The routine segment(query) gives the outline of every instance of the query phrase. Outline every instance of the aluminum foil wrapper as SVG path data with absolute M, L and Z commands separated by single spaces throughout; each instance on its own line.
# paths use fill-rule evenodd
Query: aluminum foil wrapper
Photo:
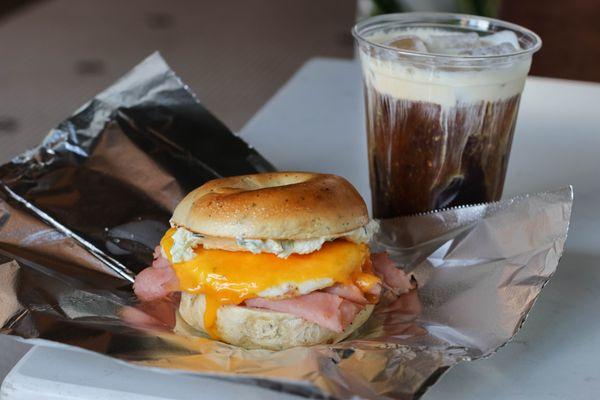
M 178 373 L 195 373 L 317 398 L 411 399 L 420 397 L 447 369 L 458 362 L 489 356 L 510 340 L 522 324 L 544 285 L 555 271 L 563 249 L 571 213 L 572 193 L 570 188 L 520 197 L 509 200 L 384 221 L 374 245 L 375 250 L 384 250 L 419 282 L 418 289 L 397 297 L 387 292 L 367 323 L 348 339 L 338 344 L 296 348 L 283 351 L 247 350 L 191 334 L 176 318 L 173 305 L 167 302 L 137 303 L 131 288 L 132 277 L 151 262 L 152 252 L 166 229 L 172 210 L 186 192 L 215 177 L 273 170 L 270 164 L 210 114 L 158 55 L 154 54 L 51 131 L 40 147 L 19 156 L 0 168 L 0 333 L 39 343 L 61 343 L 97 352 L 122 361 Z

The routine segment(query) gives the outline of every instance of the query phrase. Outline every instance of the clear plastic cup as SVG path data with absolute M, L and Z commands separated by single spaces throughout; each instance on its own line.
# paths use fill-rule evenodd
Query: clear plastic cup
M 365 97 L 370 176 L 374 217 L 387 218 L 453 206 L 499 200 L 502 193 L 520 99 L 533 54 L 541 47 L 541 40 L 534 32 L 508 22 L 476 16 L 440 13 L 405 13 L 377 16 L 360 22 L 353 29 L 362 65 Z

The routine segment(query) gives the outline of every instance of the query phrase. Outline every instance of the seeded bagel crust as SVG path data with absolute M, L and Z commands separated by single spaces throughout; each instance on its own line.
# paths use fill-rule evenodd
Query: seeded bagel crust
M 335 343 L 344 339 L 365 323 L 372 313 L 374 305 L 367 305 L 362 311 L 357 314 L 353 322 L 341 334 L 291 314 L 241 306 L 222 306 L 217 310 L 216 331 L 222 341 L 249 349 L 259 349 L 280 350 L 292 347 Z M 179 309 L 179 316 L 186 324 L 178 323 L 180 327 L 179 331 L 190 335 L 189 327 L 205 333 L 203 319 L 205 307 L 205 300 L 204 295 L 194 295 L 183 292 Z M 189 326 L 187 330 L 185 324 Z
M 212 180 L 188 194 L 179 204 L 175 210 L 171 221 L 173 225 L 185 228 L 193 232 L 210 236 L 227 238 L 282 239 L 294 240 L 318 238 L 345 233 L 366 225 L 369 221 L 367 207 L 357 190 L 345 179 L 336 175 L 301 172 L 276 172 L 241 176 Z

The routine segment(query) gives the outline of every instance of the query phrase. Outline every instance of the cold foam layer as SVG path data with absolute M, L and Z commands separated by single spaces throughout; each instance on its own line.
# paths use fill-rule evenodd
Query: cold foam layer
M 381 93 L 398 99 L 427 102 L 450 107 L 460 104 L 466 104 L 484 101 L 492 102 L 506 99 L 521 93 L 531 64 L 531 57 L 521 56 L 508 62 L 499 63 L 495 60 L 490 60 L 490 65 L 482 67 L 455 67 L 436 65 L 435 61 L 411 60 L 407 58 L 399 59 L 390 56 L 390 51 L 372 51 L 364 47 L 359 50 L 367 86 L 373 88 Z M 432 38 L 442 36 L 447 37 L 454 34 L 451 30 L 415 28 L 392 31 L 379 31 L 365 38 L 370 42 L 388 45 L 399 38 L 413 36 L 425 43 L 432 43 Z M 518 43 L 504 33 L 500 32 L 499 39 L 491 38 L 486 45 L 493 46 L 509 42 L 517 49 Z M 449 48 L 447 54 L 454 55 L 471 50 L 468 48 Z M 480 39 L 485 42 L 486 37 Z

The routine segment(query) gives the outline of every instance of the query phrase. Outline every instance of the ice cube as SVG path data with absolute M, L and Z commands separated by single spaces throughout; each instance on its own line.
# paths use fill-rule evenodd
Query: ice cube
M 519 41 L 515 33 L 511 31 L 506 30 L 500 31 L 490 35 L 481 38 L 481 42 L 483 42 L 486 46 L 499 45 L 504 43 L 508 43 L 512 45 L 516 49 L 520 49 Z
M 460 33 L 445 35 L 431 35 L 426 41 L 426 45 L 430 52 L 444 54 L 450 53 L 449 49 L 469 48 L 477 46 L 479 39 L 478 33 L 473 32 L 467 33 Z
M 485 46 L 468 49 L 463 50 L 458 53 L 459 55 L 478 56 L 504 55 L 516 52 L 518 49 L 514 47 L 511 43 L 504 43 Z
M 398 49 L 422 52 L 427 52 L 427 48 L 424 42 L 419 37 L 413 36 L 403 36 L 394 39 L 388 42 L 387 45 L 394 47 Z

